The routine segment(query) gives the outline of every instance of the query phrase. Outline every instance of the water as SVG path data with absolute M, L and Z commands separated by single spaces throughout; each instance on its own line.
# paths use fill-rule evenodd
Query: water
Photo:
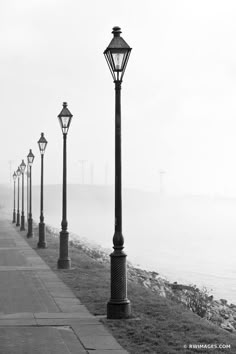
M 147 269 L 154 270 L 167 277 L 169 280 L 206 287 L 213 292 L 216 298 L 225 298 L 236 304 L 236 259 L 235 255 L 236 235 L 236 199 L 231 199 L 199 197 L 175 197 L 159 196 L 152 193 L 128 190 L 123 192 L 123 232 L 125 240 L 125 250 L 130 261 Z M 114 231 L 114 206 L 113 187 L 104 187 L 71 185 L 68 189 L 68 231 L 75 233 L 112 250 L 112 239 Z M 45 186 L 45 222 L 60 228 L 61 218 L 61 186 Z M 38 209 L 39 197 L 34 199 L 34 215 L 39 214 Z M 39 190 L 35 190 L 35 194 L 39 194 Z

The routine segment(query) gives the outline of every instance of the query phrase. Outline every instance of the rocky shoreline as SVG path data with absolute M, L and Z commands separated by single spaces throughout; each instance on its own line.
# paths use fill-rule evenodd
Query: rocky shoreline
M 134 266 L 129 262 L 127 262 L 127 274 L 128 280 L 140 284 L 156 293 L 160 296 L 173 300 L 182 304 L 201 317 L 211 322 L 225 330 L 236 334 L 236 305 L 232 304 L 228 304 L 227 300 L 223 299 L 218 300 L 214 299 L 213 295 L 209 295 L 207 288 L 200 289 L 195 285 L 189 285 L 179 284 L 176 282 L 172 283 L 154 271 L 148 271 Z M 74 234 L 70 233 L 70 244 L 83 250 L 87 255 L 101 263 L 106 264 L 110 263 L 110 255 L 111 250 L 103 248 L 100 245 L 90 242 L 86 239 Z M 46 225 L 48 232 L 53 236 L 58 236 L 59 230 L 51 226 Z

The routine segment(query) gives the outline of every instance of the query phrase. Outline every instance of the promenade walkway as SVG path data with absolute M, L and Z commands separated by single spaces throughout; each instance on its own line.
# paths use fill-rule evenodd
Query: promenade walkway
M 100 322 L 98 318 L 90 314 L 86 308 L 72 292 L 43 261 L 24 239 L 26 232 L 20 232 L 14 224 L 0 216 L 0 354 L 80 354 L 84 353 L 103 354 L 123 354 L 127 353 Z

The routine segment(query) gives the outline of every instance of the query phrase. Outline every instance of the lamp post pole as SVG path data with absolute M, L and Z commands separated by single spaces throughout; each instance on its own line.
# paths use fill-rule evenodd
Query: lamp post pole
M 33 237 L 33 227 L 32 210 L 32 166 L 34 158 L 34 156 L 31 149 L 30 150 L 28 156 L 27 155 L 29 170 L 29 206 L 28 223 L 28 230 L 27 237 L 29 238 Z M 28 174 L 27 175 L 28 177 Z
M 38 245 L 37 243 L 38 248 L 46 248 L 45 231 L 45 227 L 43 211 L 43 185 L 44 165 L 44 153 L 47 145 L 47 141 L 44 136 L 44 133 L 41 133 L 41 136 L 38 142 L 39 147 L 41 155 L 41 189 L 40 208 L 40 214 L 39 233 L 39 238 Z
M 21 221 L 21 225 L 20 230 L 23 231 L 25 230 L 25 224 L 24 207 L 24 174 L 26 166 L 24 162 L 24 160 L 22 160 L 22 162 L 20 166 L 22 178 L 22 206 Z
M 14 196 L 13 200 L 14 199 L 13 214 L 13 218 L 12 223 L 15 223 L 16 221 L 16 216 L 15 201 L 15 185 L 17 176 L 15 172 L 14 172 L 13 176 L 14 186 Z
M 68 244 L 69 238 L 69 234 L 67 230 L 68 225 L 67 218 L 67 135 L 68 131 L 71 121 L 72 115 L 67 107 L 67 103 L 65 101 L 63 104 L 63 108 L 58 117 L 62 129 L 63 137 L 63 183 L 62 206 L 62 215 L 61 230 L 60 235 L 59 258 L 57 264 L 58 269 L 70 269 L 71 265 L 71 260 L 69 257 L 69 249 Z
M 128 318 L 131 313 L 131 309 L 130 302 L 127 297 L 127 280 L 126 259 L 126 255 L 123 250 L 124 246 L 124 238 L 122 232 L 122 187 L 121 164 L 121 86 L 122 80 L 128 60 L 131 50 L 127 43 L 123 39 L 120 35 L 121 31 L 119 27 L 114 27 L 112 32 L 114 36 L 104 53 L 115 84 L 115 232 L 113 238 L 113 251 L 110 256 L 111 262 L 111 296 L 107 306 L 107 318 L 114 319 Z
M 28 223 L 29 213 L 29 164 L 27 164 L 26 174 L 27 188 L 26 187 L 27 195 L 26 199 L 27 201 L 27 221 Z
M 20 170 L 19 166 L 16 172 L 18 179 L 18 192 L 17 196 L 18 194 L 17 201 L 17 217 L 16 226 L 20 226 L 20 216 L 19 203 L 20 195 L 19 197 L 20 191 L 19 183 L 21 173 Z

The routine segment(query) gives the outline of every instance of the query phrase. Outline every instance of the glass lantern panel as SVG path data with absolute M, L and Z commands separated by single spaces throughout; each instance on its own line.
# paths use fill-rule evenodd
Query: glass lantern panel
M 46 147 L 46 143 L 44 142 L 39 142 L 39 145 L 40 151 L 44 151 Z
M 72 117 L 68 115 L 69 116 L 61 116 L 57 117 L 59 118 L 59 120 L 61 127 L 63 133 L 67 133 L 70 125 L 71 119 Z
M 21 163 L 20 168 L 21 172 L 23 173 L 25 171 L 26 165 L 22 164 Z
M 121 71 L 123 68 L 124 54 L 126 53 L 112 53 L 113 60 L 114 64 L 114 67 L 116 71 Z
M 70 119 L 70 117 L 68 116 L 61 116 L 61 120 L 62 128 L 68 128 L 69 123 Z
M 28 159 L 28 164 L 31 164 L 31 166 L 34 160 L 34 155 L 33 154 L 29 154 L 27 157 Z

